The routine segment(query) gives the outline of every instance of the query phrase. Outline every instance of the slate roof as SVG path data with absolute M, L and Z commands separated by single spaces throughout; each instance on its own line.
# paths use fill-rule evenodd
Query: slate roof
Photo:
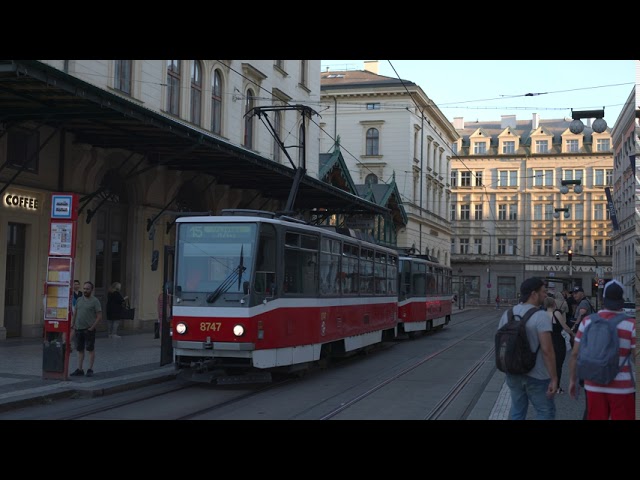
M 361 88 L 365 83 L 367 87 L 376 86 L 415 86 L 414 82 L 407 80 L 401 80 L 397 78 L 380 75 L 364 70 L 348 70 L 346 71 L 335 71 L 321 72 L 321 85 L 322 89 L 341 88 Z
M 532 154 L 531 135 L 534 130 L 532 120 L 516 120 L 514 126 L 503 126 L 501 121 L 487 121 L 465 122 L 465 128 L 456 130 L 462 139 L 462 148 L 457 155 L 462 156 L 469 155 L 470 138 L 476 131 L 481 130 L 484 136 L 490 137 L 490 144 L 488 150 L 483 156 L 498 155 L 498 136 L 508 128 L 514 135 L 519 137 L 519 147 L 515 154 L 520 155 Z M 567 131 L 572 120 L 571 118 L 539 120 L 538 125 L 544 132 L 552 135 L 552 144 L 549 150 L 545 155 L 554 154 L 562 154 L 562 134 Z M 579 153 L 593 153 L 593 129 L 584 122 L 585 126 L 583 133 L 583 147 Z

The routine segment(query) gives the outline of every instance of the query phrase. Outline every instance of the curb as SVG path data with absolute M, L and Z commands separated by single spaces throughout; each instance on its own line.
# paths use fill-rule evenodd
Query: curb
M 0 412 L 5 412 L 13 409 L 50 403 L 55 400 L 70 398 L 94 398 L 122 392 L 175 379 L 177 374 L 172 367 L 149 372 L 144 372 L 96 381 L 82 385 L 71 385 L 71 382 L 66 381 L 62 384 L 36 387 L 24 392 L 17 393 L 15 397 L 0 399 Z

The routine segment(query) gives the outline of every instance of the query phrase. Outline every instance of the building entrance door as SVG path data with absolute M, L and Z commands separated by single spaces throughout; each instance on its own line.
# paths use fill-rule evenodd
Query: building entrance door
M 106 202 L 95 214 L 95 221 L 97 221 L 97 231 L 95 255 L 95 288 L 94 295 L 101 301 L 103 313 L 103 320 L 100 330 L 106 327 L 106 305 L 108 290 L 111 284 L 116 281 L 122 283 L 123 296 L 130 296 L 126 290 L 126 251 L 127 209 L 126 205 Z
M 22 311 L 24 284 L 24 273 L 26 225 L 17 223 L 8 223 L 5 287 L 4 322 L 6 330 L 6 334 L 7 338 L 14 337 L 20 337 L 22 334 Z

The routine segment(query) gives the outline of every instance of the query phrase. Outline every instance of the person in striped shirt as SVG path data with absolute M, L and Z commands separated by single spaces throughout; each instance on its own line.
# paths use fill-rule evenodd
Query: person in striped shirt
M 586 420 L 635 420 L 635 384 L 633 370 L 635 359 L 636 336 L 635 319 L 630 317 L 618 323 L 617 329 L 619 340 L 619 360 L 622 367 L 612 382 L 605 385 L 586 380 L 584 381 L 587 409 Z M 611 280 L 604 286 L 603 295 L 603 309 L 597 313 L 605 319 L 610 319 L 622 312 L 624 301 L 623 296 L 624 288 L 617 280 Z M 586 327 L 591 321 L 589 317 L 584 317 L 581 321 L 575 338 L 570 361 L 570 377 L 569 392 L 572 398 L 577 398 L 577 388 L 576 367 L 580 342 Z M 629 355 L 629 361 L 625 361 Z

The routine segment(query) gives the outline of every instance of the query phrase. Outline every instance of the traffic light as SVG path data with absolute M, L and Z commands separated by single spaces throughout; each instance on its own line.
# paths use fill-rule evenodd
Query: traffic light
M 572 249 L 568 249 L 567 254 L 568 252 L 568 261 L 571 261 L 572 259 Z
M 556 260 L 560 260 L 560 253 L 558 252 L 556 252 L 555 257 L 556 255 Z

